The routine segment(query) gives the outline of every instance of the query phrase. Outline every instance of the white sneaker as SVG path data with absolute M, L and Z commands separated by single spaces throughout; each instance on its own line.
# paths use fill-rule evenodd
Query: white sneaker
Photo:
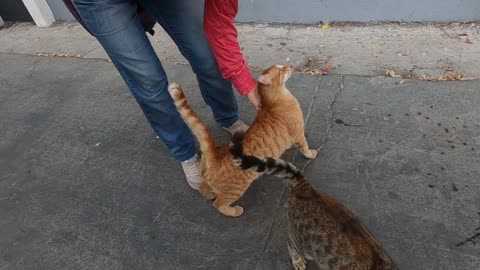
M 181 162 L 182 167 L 186 177 L 187 182 L 190 186 L 192 188 L 196 190 L 200 190 L 199 189 L 200 184 L 203 182 L 203 177 L 201 176 L 200 169 L 200 159 L 197 153 L 196 155 L 189 159 L 189 160 Z
M 238 120 L 231 125 L 232 126 L 226 127 L 222 127 L 226 130 L 231 134 L 233 135 L 234 133 L 238 131 L 242 131 L 245 132 L 249 127 L 243 121 L 239 120 Z

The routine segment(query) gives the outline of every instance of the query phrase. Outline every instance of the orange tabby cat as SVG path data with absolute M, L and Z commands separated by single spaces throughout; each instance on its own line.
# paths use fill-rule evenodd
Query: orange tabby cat
M 261 157 L 279 157 L 295 144 L 306 158 L 315 159 L 317 152 L 309 148 L 304 133 L 304 125 L 302 112 L 299 103 L 286 87 L 285 83 L 292 74 L 292 69 L 286 66 L 274 65 L 265 71 L 258 79 L 258 91 L 262 101 L 262 108 L 251 127 L 246 131 L 243 149 L 245 154 Z M 169 91 L 179 112 L 199 142 L 202 151 L 201 164 L 201 173 L 205 180 L 200 186 L 200 193 L 208 199 L 215 199 L 212 206 L 225 215 L 235 217 L 240 216 L 243 212 L 243 208 L 239 206 L 230 206 L 243 195 L 253 181 L 259 177 L 260 173 L 243 170 L 233 163 L 228 143 L 217 148 L 213 136 L 201 120 L 191 109 L 179 85 L 174 83 L 169 86 Z

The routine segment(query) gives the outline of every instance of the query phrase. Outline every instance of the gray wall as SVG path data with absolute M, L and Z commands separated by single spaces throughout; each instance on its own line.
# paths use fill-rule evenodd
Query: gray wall
M 480 0 L 240 0 L 240 12 L 237 20 L 244 22 L 270 22 L 293 23 L 315 23 L 319 21 L 349 21 L 353 22 L 380 21 L 469 21 L 480 20 Z
M 316 23 L 320 21 L 356 21 L 361 22 L 376 21 L 480 21 L 480 0 L 240 0 L 240 11 L 236 21 L 243 22 L 268 22 L 291 23 Z M 73 20 L 72 16 L 64 6 L 62 0 L 47 0 L 57 20 Z
M 47 4 L 48 3 L 53 14 L 56 20 L 68 21 L 72 21 L 75 20 L 75 19 L 68 10 L 65 6 L 62 0 L 47 0 Z

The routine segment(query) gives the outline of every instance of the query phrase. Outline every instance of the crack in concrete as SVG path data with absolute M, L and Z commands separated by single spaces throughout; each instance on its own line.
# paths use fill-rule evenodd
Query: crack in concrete
M 461 242 L 456 244 L 457 247 L 463 246 L 468 243 L 473 243 L 471 244 L 476 245 L 476 239 L 480 239 L 480 232 L 478 233 L 476 233 L 470 237 Z
M 315 89 L 313 94 L 312 97 L 311 101 L 308 108 L 306 116 L 305 115 L 304 126 L 306 127 L 308 123 L 312 109 L 313 109 L 314 103 L 319 89 L 319 85 L 321 78 L 322 77 L 319 77 L 315 85 Z
M 34 73 L 36 70 L 37 66 L 42 60 L 43 59 L 39 59 L 35 60 L 28 72 L 29 73 L 25 76 L 28 78 L 32 78 Z
M 81 57 L 82 58 L 87 58 L 84 56 L 86 56 L 90 53 L 97 49 L 101 48 L 103 49 L 102 47 L 98 46 L 97 46 L 93 48 L 84 53 Z
M 330 119 L 329 124 L 326 129 L 326 133 L 319 148 L 315 149 L 317 150 L 317 158 L 325 146 L 328 141 L 334 123 L 336 118 L 336 112 L 334 108 L 333 107 L 335 104 L 338 97 L 343 90 L 344 92 L 344 76 L 342 76 L 341 79 L 338 89 L 334 95 L 328 107 L 328 108 L 330 112 Z M 310 164 L 312 160 L 308 160 L 304 165 L 301 171 L 303 173 L 308 165 Z
M 310 118 L 311 113 L 314 106 L 314 104 L 319 88 L 321 77 L 319 77 L 316 82 L 313 94 L 312 95 L 311 101 L 307 110 L 307 112 L 305 116 L 304 123 L 305 129 L 307 125 Z M 300 151 L 296 150 L 293 155 L 291 162 L 293 164 L 295 164 L 295 162 L 299 152 Z

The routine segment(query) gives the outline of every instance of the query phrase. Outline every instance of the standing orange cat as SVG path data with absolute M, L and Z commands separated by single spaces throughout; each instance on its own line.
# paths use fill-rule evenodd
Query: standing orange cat
M 287 66 L 275 65 L 265 71 L 258 79 L 258 89 L 262 104 L 262 108 L 251 127 L 246 131 L 243 149 L 245 154 L 260 157 L 279 157 L 295 144 L 299 150 L 306 158 L 314 159 L 318 153 L 314 150 L 309 148 L 304 133 L 304 124 L 302 112 L 298 102 L 285 85 L 293 70 Z M 259 177 L 260 173 L 243 170 L 233 163 L 228 143 L 216 148 L 215 140 L 205 125 L 190 107 L 179 85 L 172 83 L 169 87 L 170 93 L 179 112 L 199 142 L 202 153 L 201 162 L 201 172 L 205 181 L 200 185 L 200 192 L 206 199 L 215 199 L 212 206 L 227 216 L 237 217 L 243 213 L 243 207 L 236 205 L 232 206 L 245 192 L 254 180 Z

